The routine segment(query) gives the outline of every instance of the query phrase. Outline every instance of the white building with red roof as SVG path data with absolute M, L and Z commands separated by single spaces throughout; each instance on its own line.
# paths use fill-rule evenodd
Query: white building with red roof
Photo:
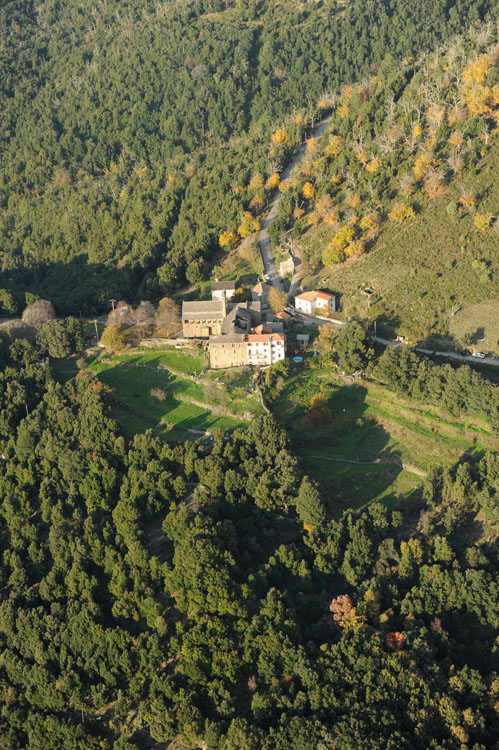
M 295 309 L 304 313 L 310 315 L 314 312 L 320 313 L 329 312 L 334 312 L 336 309 L 336 299 L 335 295 L 320 291 L 314 290 L 295 296 Z
M 282 333 L 272 333 L 266 332 L 268 326 L 260 326 L 247 336 L 247 356 L 248 364 L 262 367 L 269 366 L 285 358 L 285 347 L 286 335 Z

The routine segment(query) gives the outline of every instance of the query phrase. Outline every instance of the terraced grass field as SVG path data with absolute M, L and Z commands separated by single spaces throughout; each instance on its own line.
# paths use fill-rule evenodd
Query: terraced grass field
M 393 504 L 401 497 L 419 490 L 427 473 L 438 466 L 454 464 L 463 454 L 499 448 L 499 439 L 492 434 L 486 423 L 473 420 L 467 416 L 455 417 L 435 407 L 400 398 L 384 387 L 368 381 L 344 382 L 322 368 L 312 366 L 288 379 L 283 391 L 270 407 L 290 432 L 297 451 L 303 458 L 307 471 L 327 486 L 331 510 L 338 513 L 346 507 L 360 507 L 375 500 Z M 328 423 L 313 430 L 300 424 L 309 407 L 310 399 L 319 391 L 327 397 L 331 418 Z
M 150 428 L 166 439 L 175 440 L 195 436 L 197 432 L 220 428 L 226 430 L 246 425 L 252 416 L 262 412 L 263 408 L 255 395 L 247 388 L 250 378 L 249 372 L 229 375 L 227 383 L 216 382 L 213 375 L 204 375 L 205 359 L 204 352 L 197 350 L 164 350 L 135 349 L 115 355 L 95 349 L 87 358 L 85 369 L 97 374 L 99 379 L 112 388 L 115 402 L 112 413 L 127 435 L 132 435 Z M 74 357 L 54 364 L 55 375 L 61 382 L 73 378 L 78 370 Z

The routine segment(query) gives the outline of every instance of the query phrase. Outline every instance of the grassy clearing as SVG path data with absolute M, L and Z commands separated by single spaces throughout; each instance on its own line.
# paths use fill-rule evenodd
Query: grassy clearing
M 194 349 L 185 349 L 179 350 L 174 348 L 166 350 L 154 350 L 143 348 L 139 348 L 119 354 L 110 355 L 106 356 L 105 362 L 119 363 L 124 362 L 137 365 L 148 365 L 155 368 L 164 367 L 186 375 L 199 376 L 204 369 L 206 360 L 204 352 Z
M 249 291 L 263 274 L 263 268 L 259 246 L 255 235 L 244 238 L 230 253 L 219 250 L 213 259 L 214 263 L 211 279 L 190 285 L 179 290 L 172 296 L 179 304 L 184 300 L 211 300 L 211 282 L 217 279 L 221 281 L 234 281 L 237 288 L 241 287 Z
M 417 490 L 424 480 L 414 471 L 427 472 L 438 466 L 454 464 L 464 453 L 499 448 L 499 441 L 484 422 L 472 421 L 468 416 L 454 417 L 439 409 L 401 398 L 376 383 L 365 382 L 346 384 L 327 371 L 312 366 L 288 379 L 283 391 L 272 405 L 273 410 L 290 432 L 297 450 L 302 456 L 308 471 L 322 481 L 328 489 L 332 508 L 339 511 L 345 507 L 359 507 L 374 500 L 393 504 L 398 496 L 406 496 Z M 332 415 L 330 423 L 312 430 L 303 430 L 299 421 L 308 410 L 311 397 L 319 392 L 326 394 Z
M 209 393 L 210 401 L 224 405 L 236 414 L 246 414 L 251 413 L 255 415 L 263 414 L 264 410 L 260 399 L 255 392 L 253 376 L 254 372 L 252 368 L 244 367 L 221 371 L 213 371 L 206 373 L 205 392 Z
M 349 463 L 329 462 L 323 458 L 319 459 L 307 457 L 306 462 L 308 472 L 316 477 L 328 488 L 329 504 L 330 509 L 333 514 L 340 514 L 346 507 L 361 508 L 375 501 L 393 508 L 401 496 L 407 497 L 421 488 L 422 479 L 410 472 L 388 464 L 363 465 L 355 466 Z
M 486 352 L 492 351 L 496 352 L 499 351 L 499 301 L 494 299 L 466 307 L 451 318 L 449 329 L 450 334 L 458 341 L 462 340 L 463 336 L 470 335 L 477 349 Z
M 254 394 L 248 393 L 249 373 L 230 373 L 227 384 L 217 383 L 211 375 L 202 375 L 205 364 L 205 353 L 197 350 L 169 350 L 165 351 L 138 349 L 112 354 L 95 349 L 87 358 L 86 368 L 96 374 L 100 380 L 112 388 L 117 402 L 112 413 L 128 436 L 152 429 L 167 440 L 183 439 L 190 430 L 206 431 L 217 427 L 225 430 L 247 425 L 249 418 L 263 411 Z M 61 383 L 75 376 L 78 370 L 74 357 L 54 363 L 54 375 Z M 161 389 L 163 397 L 159 398 L 151 393 L 152 389 Z
M 259 248 L 256 238 L 253 236 L 246 238 L 230 253 L 221 261 L 215 274 L 222 280 L 235 280 L 237 286 L 248 287 L 250 288 L 256 284 L 259 276 L 263 273 L 263 267 Z

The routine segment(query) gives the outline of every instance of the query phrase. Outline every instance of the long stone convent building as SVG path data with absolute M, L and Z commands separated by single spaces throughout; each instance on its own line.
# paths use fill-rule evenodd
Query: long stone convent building
M 268 366 L 285 358 L 286 335 L 283 331 L 283 324 L 269 310 L 263 314 L 261 301 L 229 303 L 225 292 L 221 297 L 214 295 L 214 299 L 207 301 L 196 301 L 184 302 L 182 308 L 182 328 L 184 338 L 208 338 L 208 350 L 211 368 L 219 369 L 243 365 Z M 263 317 L 267 318 L 263 324 Z

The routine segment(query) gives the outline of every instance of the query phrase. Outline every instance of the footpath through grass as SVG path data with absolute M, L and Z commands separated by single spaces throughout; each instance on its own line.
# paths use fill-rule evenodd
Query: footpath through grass
M 466 452 L 479 452 L 488 448 L 499 449 L 499 441 L 484 422 L 472 421 L 469 416 L 455 417 L 435 407 L 403 399 L 379 384 L 365 381 L 345 382 L 327 370 L 312 366 L 291 376 L 279 396 L 269 405 L 290 433 L 297 451 L 303 458 L 306 470 L 327 487 L 332 512 L 340 512 L 346 507 L 360 507 L 372 501 L 394 504 L 398 498 L 419 490 L 424 480 L 424 475 L 435 467 L 454 464 Z M 312 430 L 300 421 L 309 410 L 311 397 L 320 392 L 326 396 L 332 417 L 328 423 Z
M 195 435 L 192 431 L 203 431 L 219 428 L 226 430 L 247 425 L 252 416 L 264 411 L 255 395 L 242 385 L 248 385 L 249 374 L 240 373 L 232 386 L 218 382 L 212 376 L 204 374 L 205 362 L 204 352 L 197 350 L 162 350 L 136 349 L 117 354 L 95 351 L 87 357 L 85 368 L 96 374 L 101 381 L 112 388 L 115 401 L 113 415 L 127 435 L 141 433 L 150 428 L 167 440 L 176 440 Z M 62 382 L 74 377 L 78 370 L 74 357 L 54 364 L 55 377 Z

